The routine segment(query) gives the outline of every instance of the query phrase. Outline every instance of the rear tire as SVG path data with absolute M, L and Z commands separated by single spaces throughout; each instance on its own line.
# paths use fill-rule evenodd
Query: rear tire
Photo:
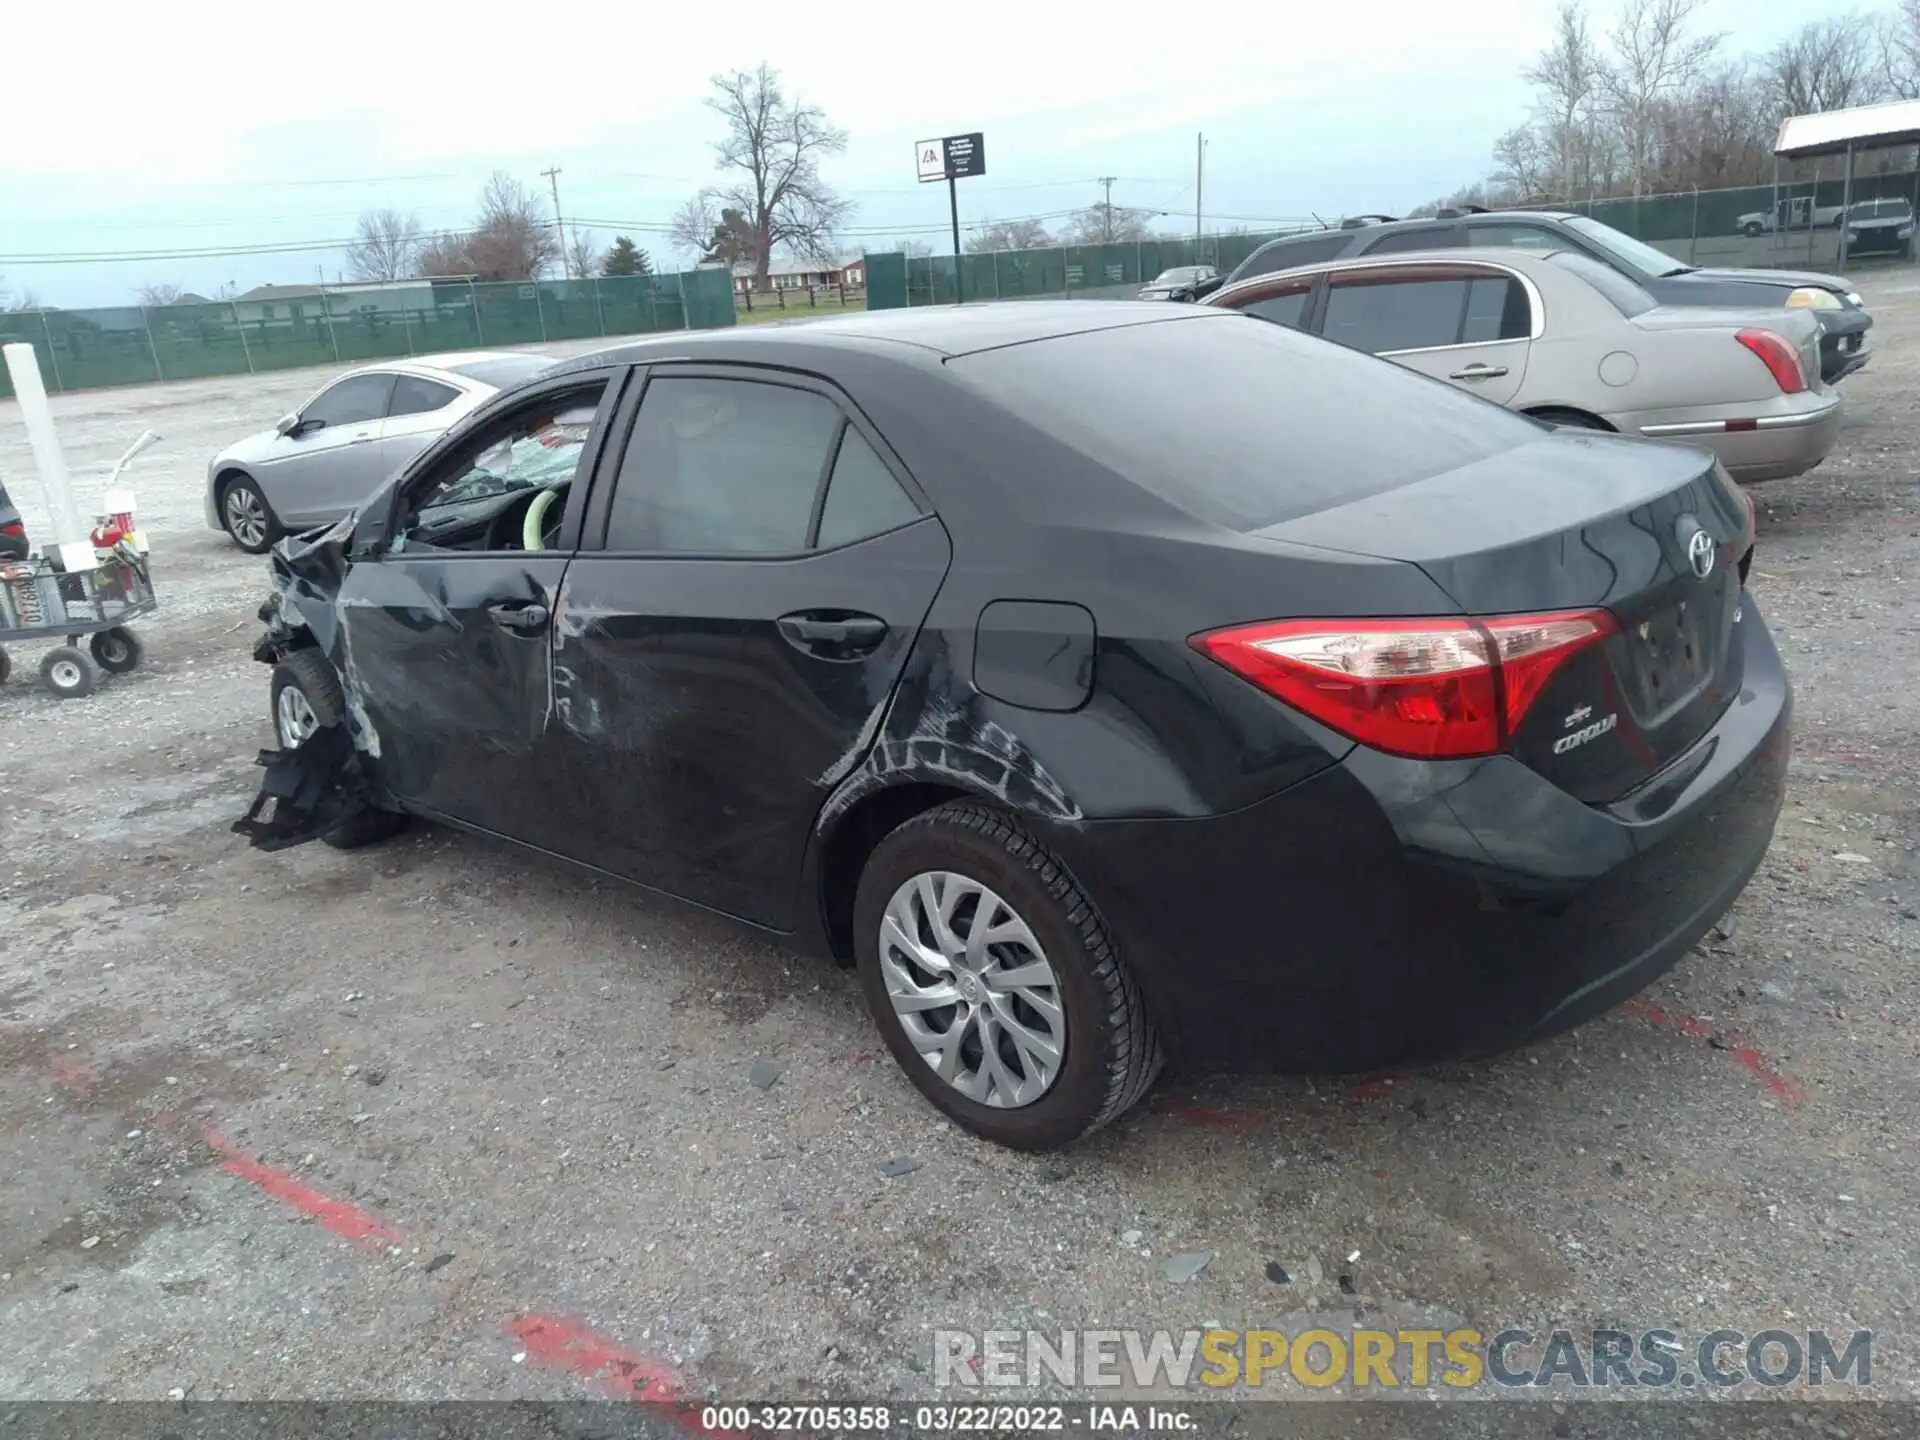
M 283 749 L 295 749 L 317 728 L 341 724 L 345 716 L 345 699 L 336 670 L 318 650 L 307 649 L 293 652 L 275 667 L 270 687 L 270 710 L 277 744 Z M 409 828 L 410 817 L 399 812 L 370 807 L 355 813 L 321 839 L 333 849 L 355 849 L 387 839 Z
M 859 880 L 854 916 L 856 961 L 867 1004 L 895 1060 L 933 1105 L 972 1133 L 1009 1148 L 1035 1151 L 1066 1145 L 1115 1120 L 1143 1096 L 1161 1067 L 1162 1055 L 1142 998 L 1100 917 L 1064 866 L 1010 816 L 975 802 L 957 801 L 936 807 L 904 823 L 876 846 Z M 975 960 L 950 955 L 952 984 L 939 979 L 939 964 L 908 967 L 942 987 L 975 998 L 912 1013 L 921 1039 L 909 1035 L 889 987 L 903 990 L 901 956 L 929 953 L 928 930 L 916 930 L 906 951 L 882 935 L 902 896 L 920 895 L 923 881 L 969 894 L 949 913 L 948 937 L 975 923 L 1006 934 L 1017 929 L 1028 943 L 976 942 L 965 950 L 990 968 L 962 975 Z M 974 1027 L 953 1051 L 973 1050 L 957 1081 L 943 1078 L 923 1052 L 931 1035 L 961 1034 Z M 1032 1099 L 974 1099 L 955 1085 L 991 1071 L 1037 1090 Z M 1059 1041 L 1051 1071 L 1013 1038 L 1016 1028 L 1023 1035 L 1048 1034 Z M 1013 982 L 1014 970 L 1046 978 Z M 992 1066 L 983 1046 L 995 1045 Z M 1015 992 L 1041 997 L 1031 1004 Z
M 249 554 L 263 554 L 286 533 L 256 482 L 245 476 L 236 476 L 223 484 L 219 492 L 219 513 L 223 526 L 238 548 Z

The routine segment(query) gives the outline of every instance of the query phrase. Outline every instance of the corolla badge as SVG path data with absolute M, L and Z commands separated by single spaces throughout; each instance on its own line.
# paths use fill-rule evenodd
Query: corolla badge
M 1714 568 L 1717 548 L 1712 537 L 1691 514 L 1681 517 L 1676 526 L 1676 536 L 1683 549 L 1690 567 L 1697 579 L 1705 580 Z

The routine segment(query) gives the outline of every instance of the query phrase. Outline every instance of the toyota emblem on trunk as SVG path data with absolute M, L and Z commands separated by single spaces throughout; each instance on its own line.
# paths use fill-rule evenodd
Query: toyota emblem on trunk
M 1677 528 L 1683 541 L 1688 562 L 1696 578 L 1703 580 L 1710 575 L 1714 567 L 1716 555 L 1716 545 L 1710 534 L 1692 517 L 1684 517 Z

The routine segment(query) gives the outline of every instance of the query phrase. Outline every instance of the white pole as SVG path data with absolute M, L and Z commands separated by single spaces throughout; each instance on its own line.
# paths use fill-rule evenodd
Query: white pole
M 91 571 L 95 563 L 94 547 L 73 498 L 68 472 L 59 443 L 35 351 L 30 344 L 14 343 L 4 345 L 4 359 L 26 429 L 48 509 L 55 527 L 55 550 L 62 568 L 69 572 Z

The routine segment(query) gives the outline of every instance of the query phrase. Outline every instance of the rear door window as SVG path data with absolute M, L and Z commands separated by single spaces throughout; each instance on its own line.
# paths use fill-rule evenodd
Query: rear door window
M 1395 232 L 1381 237 L 1365 248 L 1363 253 L 1369 256 L 1393 253 L 1410 253 L 1448 247 L 1459 243 L 1459 233 L 1456 227 L 1443 226 Z
M 1474 248 L 1511 248 L 1543 252 L 1564 249 L 1570 244 L 1567 239 L 1545 226 L 1510 223 L 1494 224 L 1474 224 L 1469 227 L 1469 244 Z
M 788 553 L 807 549 L 816 500 L 842 425 L 841 411 L 827 397 L 809 390 L 753 380 L 702 376 L 661 376 L 649 381 L 619 470 L 607 524 L 605 548 L 610 551 L 720 555 Z
M 1246 314 L 1297 329 L 1301 327 L 1310 289 L 1297 289 L 1236 307 Z
M 1465 279 L 1396 279 L 1375 281 L 1361 275 L 1336 276 L 1327 297 L 1322 332 L 1323 338 L 1371 354 L 1444 346 L 1459 343 L 1469 284 Z
M 1519 281 L 1506 276 L 1489 276 L 1469 281 L 1466 309 L 1460 343 L 1471 345 L 1526 338 L 1532 331 L 1531 305 L 1525 288 Z
M 388 412 L 390 417 L 429 413 L 443 408 L 455 400 L 459 392 L 451 387 L 416 376 L 402 374 L 396 379 Z
M 868 442 L 851 424 L 845 425 L 822 509 L 817 545 L 822 550 L 848 544 L 891 530 L 918 518 L 921 513 Z
M 1282 326 L 1202 314 L 1189 319 L 1084 332 L 959 356 L 947 362 L 1001 407 L 1128 482 L 1204 522 L 1248 532 L 1409 484 L 1540 439 L 1539 425 L 1395 364 L 1315 340 Z

